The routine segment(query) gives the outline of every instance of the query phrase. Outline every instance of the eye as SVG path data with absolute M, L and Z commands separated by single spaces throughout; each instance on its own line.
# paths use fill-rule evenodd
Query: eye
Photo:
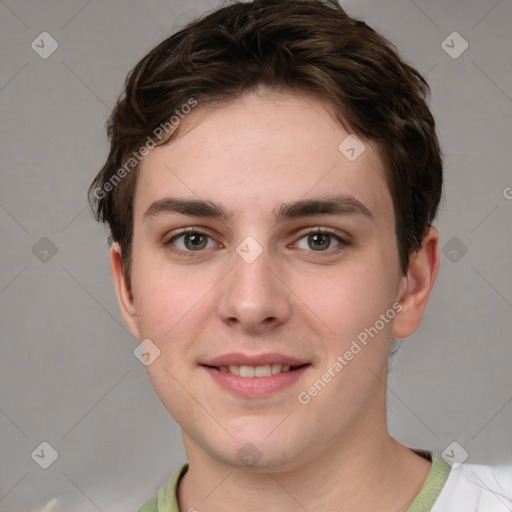
M 172 252 L 179 253 L 185 253 L 196 252 L 211 248 L 216 246 L 216 243 L 206 234 L 197 230 L 189 229 L 169 239 L 165 244 Z
M 311 249 L 315 252 L 325 252 L 329 249 L 338 248 L 349 245 L 349 243 L 335 233 L 318 228 L 303 235 L 295 245 L 299 248 L 307 250 Z

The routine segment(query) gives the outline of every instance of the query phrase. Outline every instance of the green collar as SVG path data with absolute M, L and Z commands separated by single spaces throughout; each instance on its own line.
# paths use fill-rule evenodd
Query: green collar
M 430 511 L 438 497 L 450 473 L 451 467 L 443 458 L 433 452 L 428 452 L 432 460 L 432 465 L 428 475 L 421 489 L 409 507 L 406 512 L 423 512 Z M 159 489 L 157 495 L 148 500 L 138 512 L 179 512 L 177 501 L 177 489 L 181 478 L 187 472 L 189 465 L 186 463 L 172 475 L 170 479 Z
M 430 511 L 438 497 L 450 473 L 451 467 L 442 457 L 429 451 L 432 461 L 432 466 L 422 487 L 409 507 L 406 512 L 421 512 Z

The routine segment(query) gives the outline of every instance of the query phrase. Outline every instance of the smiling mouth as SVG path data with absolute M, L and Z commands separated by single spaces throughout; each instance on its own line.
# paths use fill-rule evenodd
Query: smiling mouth
M 285 364 L 270 364 L 255 366 L 240 365 L 216 366 L 204 365 L 204 366 L 223 372 L 245 378 L 252 378 L 256 377 L 259 378 L 270 377 L 277 374 L 291 372 L 310 365 L 309 363 L 296 366 Z

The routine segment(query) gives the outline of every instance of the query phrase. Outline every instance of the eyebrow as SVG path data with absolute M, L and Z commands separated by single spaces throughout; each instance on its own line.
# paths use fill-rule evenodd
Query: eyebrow
M 303 200 L 282 204 L 274 213 L 276 223 L 295 218 L 316 215 L 348 215 L 359 214 L 371 218 L 373 217 L 372 212 L 361 202 L 354 197 L 341 194 L 332 196 Z M 143 216 L 144 220 L 166 214 L 175 214 L 218 219 L 222 221 L 227 221 L 234 217 L 234 212 L 226 209 L 220 205 L 208 200 L 177 198 L 169 197 L 153 202 Z

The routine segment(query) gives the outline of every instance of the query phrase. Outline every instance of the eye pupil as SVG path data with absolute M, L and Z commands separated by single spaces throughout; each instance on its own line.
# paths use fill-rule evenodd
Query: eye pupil
M 185 235 L 185 239 L 184 241 L 187 248 L 190 249 L 195 250 L 204 248 L 206 244 L 206 236 L 205 238 L 202 234 L 196 233 L 194 234 L 189 234 Z
M 310 234 L 308 238 L 308 242 L 312 248 L 317 249 L 325 249 L 329 247 L 330 243 L 330 235 L 326 234 L 314 233 L 315 234 Z

